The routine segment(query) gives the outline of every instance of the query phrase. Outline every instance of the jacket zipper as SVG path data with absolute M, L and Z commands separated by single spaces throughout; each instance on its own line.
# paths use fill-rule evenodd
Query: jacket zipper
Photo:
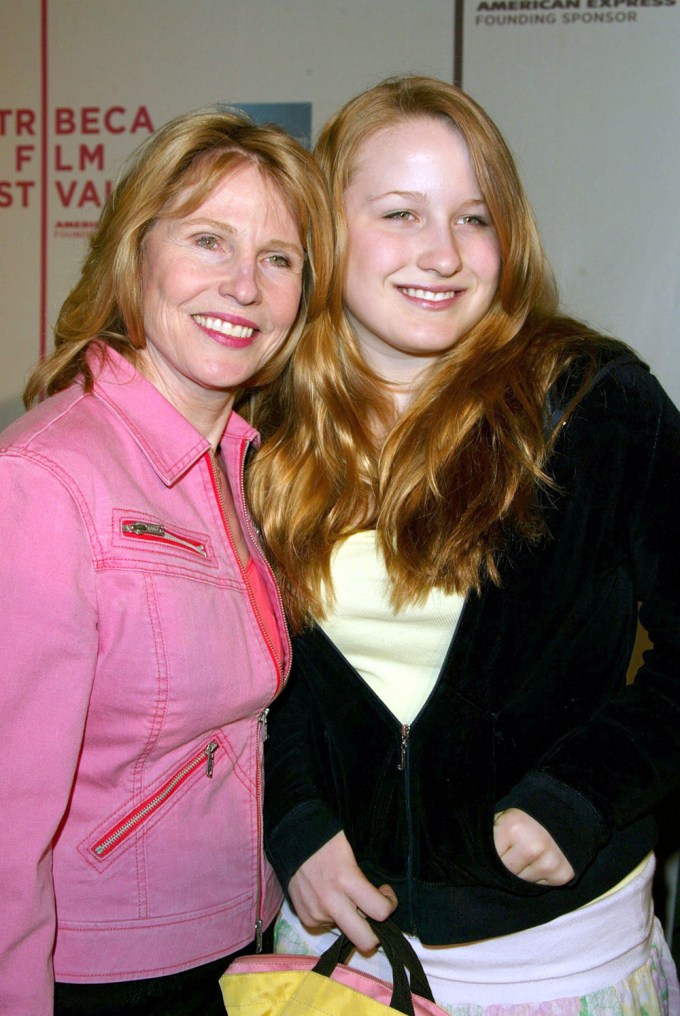
M 124 520 L 121 524 L 121 532 L 126 536 L 154 542 L 156 541 L 169 543 L 195 552 L 207 558 L 207 550 L 205 545 L 201 543 L 182 536 L 169 530 L 164 525 L 136 520 Z
M 277 681 L 276 694 L 283 683 L 283 672 L 261 617 L 244 569 L 236 552 L 215 470 L 220 468 L 212 451 L 209 456 L 213 485 L 218 499 L 229 544 L 243 578 L 251 606 L 264 640 L 275 666 Z M 262 909 L 264 893 L 262 813 L 262 793 L 261 752 L 257 752 L 256 764 L 257 836 L 257 872 L 255 938 L 256 952 L 262 952 L 263 932 Z M 248 444 L 247 439 L 241 445 L 239 496 L 242 512 L 251 544 L 262 557 L 257 540 L 251 526 L 249 515 L 245 501 L 244 486 L 245 463 Z M 266 725 L 268 709 L 264 709 L 258 718 L 263 744 L 267 734 Z M 286 636 L 289 661 L 293 653 L 287 629 Z M 283 607 L 278 587 L 276 587 L 279 608 L 283 614 Z
M 220 508 L 229 545 L 233 553 L 245 585 L 251 606 L 264 640 L 275 665 L 277 676 L 277 694 L 281 684 L 281 669 L 272 644 L 264 625 L 256 603 L 244 568 L 236 551 L 228 521 L 223 497 L 217 479 L 216 470 L 220 468 L 216 460 L 215 454 L 211 450 L 210 457 L 213 483 Z M 245 458 L 245 453 L 242 460 L 241 486 L 240 497 L 246 521 L 248 525 L 248 517 L 245 507 L 245 500 L 243 492 L 243 462 Z M 249 535 L 253 538 L 252 530 L 248 527 Z
M 268 740 L 268 721 L 269 707 L 265 707 L 260 714 L 259 718 L 259 722 L 261 723 L 262 734 L 262 738 L 263 744 Z
M 263 933 L 262 910 L 264 891 L 262 844 L 263 843 L 260 757 L 258 753 L 256 773 L 257 777 L 258 801 L 258 868 L 259 874 L 257 891 L 255 937 L 255 948 L 257 953 L 261 953 L 263 946 Z M 239 493 L 242 511 L 251 543 L 264 560 L 259 548 L 259 541 L 253 531 L 245 500 L 245 468 L 247 444 L 241 456 L 241 469 Z M 273 659 L 277 662 L 273 647 L 262 622 L 248 583 L 247 585 L 253 608 Z M 261 713 L 259 718 L 262 734 L 262 745 L 268 736 L 267 720 L 269 709 L 267 706 Z M 281 665 L 277 663 L 277 672 L 279 679 L 277 685 L 277 694 L 283 681 L 283 673 Z M 293 653 L 287 628 L 285 632 L 289 661 Z M 283 615 L 283 606 L 277 584 L 274 582 L 279 608 Z
M 248 443 L 245 442 L 241 459 L 241 469 L 239 494 L 242 511 L 249 537 L 258 554 L 265 565 L 266 569 L 271 573 L 271 570 L 260 548 L 260 540 L 258 535 L 254 532 L 245 499 L 245 471 Z M 292 656 L 292 647 L 287 627 L 284 625 L 284 631 L 289 661 Z M 277 583 L 273 581 L 278 604 L 281 614 L 285 616 L 283 605 Z M 280 672 L 280 680 L 277 687 L 277 694 L 284 678 L 281 668 L 277 667 Z M 271 644 L 269 643 L 271 654 L 276 659 Z M 264 629 L 258 616 L 261 627 Z
M 257 837 L 258 847 L 258 871 L 256 901 L 255 941 L 255 953 L 261 953 L 263 948 L 263 930 L 262 911 L 264 890 L 262 864 L 263 860 L 262 855 L 263 832 L 262 824 L 261 752 L 257 752 L 256 762 Z M 269 707 L 265 707 L 259 715 L 258 720 L 262 744 L 268 739 L 268 719 Z
M 220 745 L 212 739 L 202 750 L 183 766 L 153 795 L 122 819 L 113 829 L 108 832 L 91 848 L 98 858 L 104 858 L 162 806 L 186 781 L 201 765 L 205 764 L 207 777 L 212 779 L 214 767 L 214 756 Z

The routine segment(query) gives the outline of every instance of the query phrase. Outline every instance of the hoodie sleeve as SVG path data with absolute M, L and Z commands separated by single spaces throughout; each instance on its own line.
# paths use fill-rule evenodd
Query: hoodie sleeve
M 677 785 L 680 778 L 680 414 L 651 375 L 638 365 L 630 364 L 609 371 L 585 400 L 584 408 L 567 427 L 570 444 L 590 449 L 591 469 L 588 482 L 594 491 L 590 511 L 612 511 L 607 525 L 619 540 L 621 565 L 629 574 L 640 620 L 652 643 L 633 682 L 608 697 L 588 720 L 547 749 L 539 763 L 497 805 L 524 809 L 548 829 L 579 874 L 607 840 L 613 828 L 620 828 L 641 817 Z M 598 449 L 601 433 L 611 434 L 612 419 L 619 439 Z M 578 455 L 572 457 L 578 471 Z
M 294 649 L 292 670 L 286 690 L 271 707 L 269 719 L 269 737 L 265 747 L 266 782 L 265 789 L 265 848 L 284 890 L 302 863 L 342 829 L 342 823 L 324 801 L 311 776 L 319 760 L 312 758 L 320 749 L 313 736 L 314 728 L 320 729 L 321 720 L 315 716 L 313 695 L 307 685 L 302 668 L 296 667 Z

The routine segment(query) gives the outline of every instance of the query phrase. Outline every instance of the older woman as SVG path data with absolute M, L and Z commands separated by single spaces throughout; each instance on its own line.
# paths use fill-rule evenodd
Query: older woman
M 276 587 L 249 520 L 242 485 L 243 462 L 258 436 L 232 409 L 240 388 L 261 385 L 275 377 L 295 346 L 305 322 L 321 308 L 330 272 L 330 221 L 324 182 L 310 155 L 278 128 L 257 126 L 237 112 L 207 109 L 172 120 L 140 148 L 104 211 L 81 276 L 56 322 L 56 350 L 28 381 L 26 401 L 49 395 L 0 438 L 0 501 L 5 545 L 0 561 L 0 710 L 3 738 L 0 964 L 0 1011 L 8 1016 L 46 1016 L 54 1010 L 58 1013 L 206 1013 L 223 1011 L 217 980 L 228 957 L 259 939 L 280 905 L 280 892 L 261 848 L 261 756 L 267 707 L 286 681 L 291 652 Z
M 272 711 L 267 760 L 267 849 L 289 897 L 277 935 L 282 951 L 321 950 L 338 926 L 362 949 L 376 944 L 365 914 L 380 920 L 392 912 L 421 955 L 437 1001 L 457 1016 L 675 1015 L 680 1011 L 677 978 L 650 901 L 655 831 L 650 809 L 677 781 L 680 734 L 680 628 L 677 558 L 680 541 L 680 417 L 658 384 L 632 351 L 560 315 L 534 224 L 513 160 L 495 125 L 473 100 L 447 82 L 408 77 L 386 82 L 349 102 L 322 130 L 316 149 L 333 188 L 341 260 L 329 309 L 299 344 L 277 392 L 269 392 L 260 419 L 267 440 L 249 475 L 256 511 L 278 564 L 291 618 L 302 632 L 294 641 L 295 665 L 289 688 Z M 631 686 L 625 680 L 639 614 L 655 645 Z M 385 977 L 381 953 L 362 962 Z

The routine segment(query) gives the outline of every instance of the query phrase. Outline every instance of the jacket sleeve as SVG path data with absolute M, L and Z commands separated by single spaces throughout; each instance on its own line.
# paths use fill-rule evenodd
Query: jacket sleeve
M 295 663 L 295 645 L 293 645 L 293 667 L 286 689 L 271 707 L 268 726 L 269 736 L 265 746 L 265 761 L 266 777 L 264 803 L 265 848 L 271 863 L 285 891 L 291 878 L 302 863 L 342 829 L 339 819 L 323 800 L 311 776 L 316 764 L 311 758 L 321 749 L 312 736 L 321 729 L 321 720 L 315 720 L 314 699 L 302 671 Z
M 97 632 L 92 553 L 81 507 L 54 465 L 27 460 L 21 453 L 0 455 L 0 513 L 4 543 L 0 557 L 0 712 L 2 727 L 3 778 L 0 784 L 0 883 L 3 897 L 0 930 L 0 1013 L 45 1016 L 52 1013 L 53 977 L 52 954 L 55 935 L 55 905 L 52 878 L 52 845 L 68 805 L 80 750 L 97 653 Z
M 620 563 L 629 574 L 635 602 L 639 605 L 639 618 L 653 643 L 632 683 L 608 696 L 589 721 L 558 741 L 498 805 L 525 809 L 549 830 L 579 874 L 608 839 L 613 828 L 621 828 L 649 812 L 680 780 L 680 414 L 651 375 L 637 365 L 627 365 L 611 372 L 587 398 L 592 411 L 585 414 L 593 443 L 599 441 L 596 430 L 603 413 L 618 416 L 620 440 L 611 452 L 611 470 L 601 482 L 615 484 L 617 475 L 627 480 L 616 497 L 622 509 L 611 504 L 611 527 L 624 544 Z

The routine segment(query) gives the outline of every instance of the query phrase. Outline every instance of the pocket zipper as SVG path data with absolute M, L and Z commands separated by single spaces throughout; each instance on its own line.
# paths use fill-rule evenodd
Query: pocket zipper
M 134 831 L 141 823 L 154 814 L 202 764 L 206 764 L 206 776 L 212 778 L 214 766 L 214 756 L 219 747 L 218 741 L 213 740 L 179 770 L 152 796 L 127 815 L 111 830 L 106 833 L 91 849 L 96 856 L 101 859 L 105 857 Z
M 207 550 L 205 544 L 189 539 L 169 530 L 164 525 L 134 520 L 124 520 L 121 524 L 121 532 L 126 536 L 145 540 L 166 542 L 195 552 L 207 558 Z

